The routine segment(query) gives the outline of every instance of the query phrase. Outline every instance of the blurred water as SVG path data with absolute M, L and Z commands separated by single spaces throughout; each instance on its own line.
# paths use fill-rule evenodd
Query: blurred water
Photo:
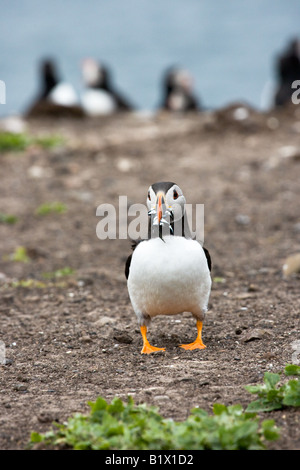
M 234 100 L 243 99 L 257 107 L 265 106 L 267 88 L 274 75 L 274 57 L 283 49 L 290 38 L 300 34 L 300 13 L 299 0 L 150 0 L 50 0 L 0 0 L 0 79 L 6 83 L 6 104 L 0 104 L 0 115 L 22 112 L 34 97 L 38 87 L 37 62 L 41 57 L 48 56 L 56 57 L 63 78 L 73 83 L 80 92 L 82 86 L 79 65 L 82 57 L 91 56 L 103 60 L 111 66 L 115 83 L 121 91 L 126 92 L 139 109 L 154 109 L 160 101 L 160 84 L 162 72 L 170 65 L 179 64 L 188 68 L 194 74 L 196 91 L 203 105 L 207 107 L 218 107 Z

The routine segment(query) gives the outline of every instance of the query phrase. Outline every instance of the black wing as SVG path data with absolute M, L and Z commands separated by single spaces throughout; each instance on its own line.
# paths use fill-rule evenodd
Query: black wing
M 130 268 L 131 261 L 132 255 L 133 254 L 130 254 L 126 261 L 125 266 L 125 273 L 126 279 L 128 279 Z M 139 243 L 143 241 L 144 240 L 131 240 L 131 244 L 132 250 L 133 252 L 134 250 Z
M 116 92 L 114 92 L 114 97 L 116 101 L 118 109 L 118 110 L 125 111 L 131 111 L 135 109 L 135 107 L 124 97 L 120 94 Z
M 212 263 L 211 258 L 209 251 L 205 248 L 203 247 L 204 252 L 206 257 L 209 269 L 211 272 L 212 267 Z
M 130 254 L 126 261 L 125 268 L 125 274 L 127 280 L 129 276 L 130 265 L 131 263 L 132 254 Z

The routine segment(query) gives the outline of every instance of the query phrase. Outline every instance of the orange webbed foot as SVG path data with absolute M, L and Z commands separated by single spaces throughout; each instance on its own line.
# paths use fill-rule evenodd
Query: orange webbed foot
M 189 344 L 184 344 L 180 345 L 180 347 L 186 350 L 204 349 L 207 347 L 203 344 L 201 335 L 202 333 L 202 328 L 203 324 L 199 319 L 197 322 L 197 337 L 195 341 Z
M 142 350 L 141 349 L 141 354 L 148 354 L 159 351 L 165 351 L 165 348 L 160 348 L 152 346 L 148 343 L 149 344 L 144 344 Z
M 140 328 L 143 339 L 143 347 L 141 351 L 141 354 L 149 354 L 155 352 L 161 351 L 165 351 L 165 348 L 160 348 L 152 346 L 149 342 L 146 335 L 147 331 L 147 330 L 146 326 L 141 326 L 141 328 Z
M 186 350 L 204 349 L 206 348 L 202 341 L 197 341 L 197 340 L 189 344 L 181 344 L 180 347 Z

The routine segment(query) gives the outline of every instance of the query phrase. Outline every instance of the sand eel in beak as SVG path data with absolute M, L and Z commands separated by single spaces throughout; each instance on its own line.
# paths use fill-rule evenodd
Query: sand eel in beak
M 152 318 L 158 315 L 173 315 L 190 311 L 197 321 L 197 339 L 190 344 L 182 344 L 181 347 L 188 350 L 205 349 L 202 339 L 202 327 L 207 309 L 211 287 L 211 261 L 209 253 L 198 241 L 191 238 L 186 219 L 185 208 L 185 198 L 179 186 L 171 182 L 154 183 L 148 190 L 147 201 L 149 218 L 148 231 L 148 239 L 133 244 L 133 252 L 127 259 L 125 271 L 130 299 L 139 323 L 143 341 L 142 353 L 147 354 L 157 351 L 162 351 L 166 349 L 151 346 L 147 338 L 147 328 Z

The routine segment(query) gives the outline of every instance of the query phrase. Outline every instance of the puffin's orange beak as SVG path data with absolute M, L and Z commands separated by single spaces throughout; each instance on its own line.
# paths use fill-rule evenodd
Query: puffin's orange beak
M 157 209 L 158 225 L 159 225 L 161 220 L 163 216 L 163 205 L 165 205 L 165 197 L 164 193 L 160 192 L 157 196 Z

